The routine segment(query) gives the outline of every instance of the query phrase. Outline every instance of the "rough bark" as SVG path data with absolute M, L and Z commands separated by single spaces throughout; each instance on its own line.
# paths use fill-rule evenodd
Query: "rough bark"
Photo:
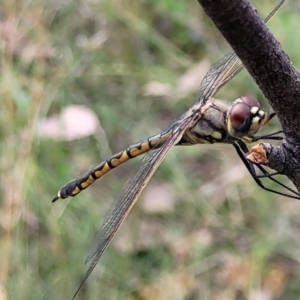
M 198 0 L 207 15 L 208 15 L 239 57 L 250 74 L 258 85 L 276 113 L 283 130 L 285 138 L 281 147 L 276 147 L 270 144 L 263 144 L 269 160 L 268 166 L 277 171 L 282 173 L 292 180 L 299 192 L 300 190 L 300 132 L 299 128 L 300 120 L 300 77 L 298 73 L 292 65 L 287 55 L 283 50 L 280 44 L 274 37 L 256 11 L 247 0 Z

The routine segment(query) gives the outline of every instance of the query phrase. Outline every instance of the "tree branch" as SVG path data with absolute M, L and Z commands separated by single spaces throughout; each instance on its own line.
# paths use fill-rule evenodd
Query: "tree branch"
M 300 77 L 298 73 L 292 65 L 287 55 L 283 50 L 280 44 L 271 33 L 263 21 L 247 0 L 241 0 L 237 1 L 229 0 L 198 0 L 206 13 L 212 20 L 216 26 L 237 54 L 250 74 L 258 85 L 274 110 L 282 126 L 285 138 L 283 145 L 279 148 L 269 144 L 264 144 L 269 161 L 267 165 L 273 169 L 287 176 L 295 185 L 300 192 L 300 132 L 299 128 L 300 120 Z

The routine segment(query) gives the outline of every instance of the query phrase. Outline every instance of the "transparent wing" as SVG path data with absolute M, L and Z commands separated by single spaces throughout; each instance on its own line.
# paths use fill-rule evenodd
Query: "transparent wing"
M 201 103 L 202 106 L 205 102 L 219 90 L 223 86 L 230 80 L 240 72 L 244 67 L 241 62 L 237 67 L 233 68 L 238 60 L 239 60 L 236 54 L 232 52 L 230 52 L 221 59 L 211 67 L 203 79 L 200 86 L 196 99 L 196 103 Z
M 218 92 L 224 85 L 238 74 L 244 67 L 241 62 L 236 65 L 239 60 L 236 54 L 232 52 L 230 52 L 213 65 L 211 67 L 203 79 L 200 86 L 196 99 L 196 104 L 200 103 L 202 106 L 208 99 L 208 98 L 212 96 Z M 284 0 L 281 0 L 268 16 L 264 20 L 266 24 L 272 17 L 280 7 L 283 4 Z
M 160 164 L 172 147 L 179 141 L 191 122 L 192 118 L 186 118 L 180 123 L 176 123 L 172 129 L 173 133 L 171 137 L 162 143 L 159 147 L 154 149 L 147 154 L 143 160 L 138 172 L 124 185 L 119 196 L 114 201 L 108 213 L 103 222 L 95 244 L 87 258 L 85 263 L 91 261 L 90 265 L 77 290 L 73 298 L 73 300 L 97 264 L 102 254 L 114 236 L 124 220 L 137 200 L 139 196 Z

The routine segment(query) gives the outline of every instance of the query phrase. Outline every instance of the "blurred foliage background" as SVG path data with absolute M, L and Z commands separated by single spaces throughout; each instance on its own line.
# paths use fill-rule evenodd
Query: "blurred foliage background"
M 162 130 L 193 104 L 197 88 L 209 66 L 228 52 L 230 48 L 203 12 L 197 1 L 165 1 L 88 0 L 22 1 L 2 0 L 0 13 L 1 59 L 0 87 L 2 108 L 0 112 L 1 160 L 0 233 L 0 300 L 71 299 L 86 269 L 84 259 L 106 212 L 118 191 L 138 166 L 140 159 L 136 159 L 114 170 L 76 198 L 51 204 L 51 200 L 62 185 L 99 163 L 109 155 Z M 249 299 L 253 300 L 300 299 L 300 256 L 300 205 L 297 201 L 265 192 L 256 186 L 232 147 L 224 145 L 201 146 L 174 148 L 162 164 L 79 295 L 76 299 L 187 299 Z M 296 67 L 300 69 L 299 48 L 299 1 L 288 0 L 269 23 L 269 27 L 281 43 Z M 271 110 L 250 76 L 244 71 L 221 91 L 219 96 L 230 101 L 245 93 L 255 94 L 267 110 Z M 252 2 L 264 17 L 276 6 L 275 1 L 257 1 Z M 265 130 L 269 132 L 280 126 L 274 121 Z

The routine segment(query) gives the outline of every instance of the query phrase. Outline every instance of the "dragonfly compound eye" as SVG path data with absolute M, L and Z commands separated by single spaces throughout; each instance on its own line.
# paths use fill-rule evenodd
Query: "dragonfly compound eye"
M 246 135 L 250 129 L 251 125 L 251 110 L 250 106 L 243 102 L 238 102 L 233 105 L 230 110 L 228 114 L 227 121 L 227 128 L 230 135 L 237 138 L 240 138 Z
M 242 102 L 246 104 L 252 108 L 253 107 L 258 107 L 259 109 L 260 105 L 258 101 L 254 96 L 250 95 L 244 95 L 239 98 L 243 101 Z

